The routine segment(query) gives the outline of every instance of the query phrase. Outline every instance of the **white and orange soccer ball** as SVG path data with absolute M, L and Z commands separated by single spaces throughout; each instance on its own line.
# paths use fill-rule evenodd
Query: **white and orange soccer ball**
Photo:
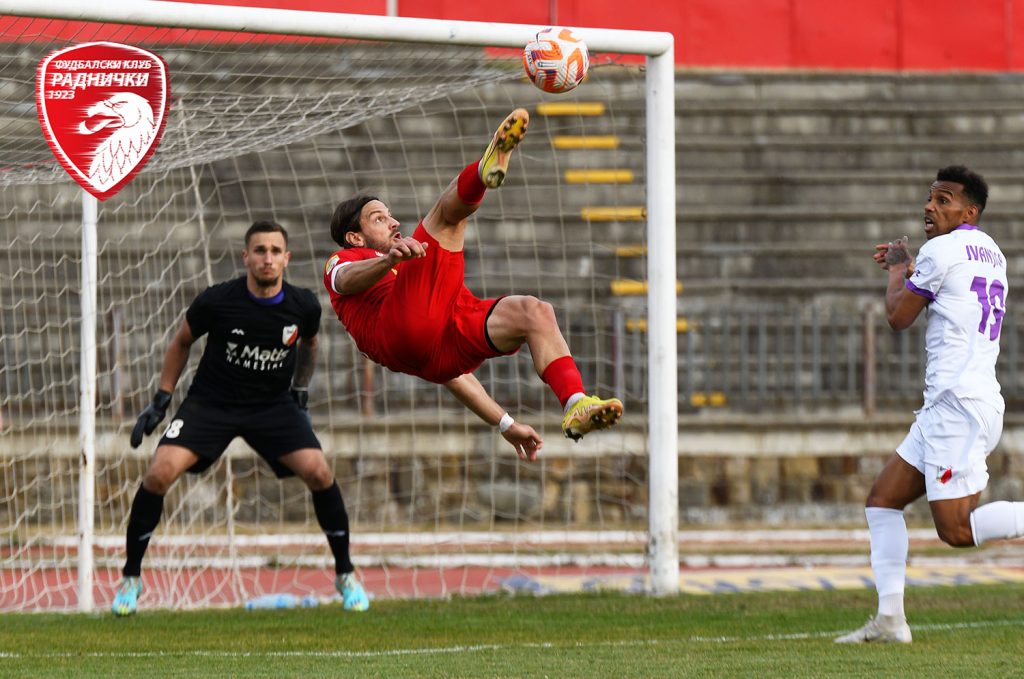
M 586 44 L 569 29 L 558 27 L 551 27 L 538 32 L 535 38 L 525 46 L 522 61 L 527 75 L 533 84 L 545 92 L 554 93 L 568 92 L 578 86 L 586 75 L 589 67 L 589 56 Z

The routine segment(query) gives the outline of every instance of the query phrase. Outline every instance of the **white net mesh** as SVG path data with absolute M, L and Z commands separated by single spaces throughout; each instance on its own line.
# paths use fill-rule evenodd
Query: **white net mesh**
M 369 590 L 380 596 L 428 596 L 486 591 L 513 575 L 641 567 L 645 521 L 644 338 L 629 322 L 643 314 L 642 299 L 611 294 L 614 279 L 642 276 L 643 75 L 596 54 L 590 80 L 570 96 L 549 97 L 523 83 L 516 59 L 478 49 L 343 42 L 1 17 L 0 22 L 0 505 L 0 609 L 75 608 L 77 597 L 77 549 L 81 192 L 56 162 L 41 136 L 34 103 L 35 67 L 52 50 L 102 38 L 152 50 L 167 61 L 173 101 L 162 143 L 144 171 L 99 209 L 99 361 L 96 484 L 96 602 L 106 606 L 119 579 L 127 514 L 157 436 L 132 451 L 127 440 L 133 421 L 154 391 L 164 350 L 191 300 L 208 284 L 241 274 L 241 235 L 255 219 L 275 219 L 290 231 L 289 281 L 316 290 L 324 305 L 320 358 L 310 391 L 314 423 L 340 484 L 352 524 L 353 557 Z M 479 295 L 534 294 L 552 303 L 590 391 L 622 396 L 629 414 L 621 428 L 574 445 L 560 437 L 558 403 L 534 373 L 528 354 L 488 362 L 476 374 L 511 414 L 534 425 L 547 439 L 540 462 L 519 465 L 510 447 L 437 386 L 367 364 L 334 317 L 319 279 L 324 260 L 334 249 L 327 226 L 335 203 L 360 189 L 380 193 L 409 230 L 460 168 L 479 157 L 497 123 L 516 105 L 533 113 L 529 137 L 515 157 L 507 185 L 489 195 L 469 227 L 466 284 Z M 211 471 L 183 477 L 172 489 L 144 564 L 144 606 L 231 605 L 266 592 L 331 595 L 331 561 L 305 488 L 298 480 L 279 481 L 239 439 Z M 178 406 L 191 377 L 180 380 L 171 411 Z M 552 103 L 588 105 L 560 112 L 543 107 Z

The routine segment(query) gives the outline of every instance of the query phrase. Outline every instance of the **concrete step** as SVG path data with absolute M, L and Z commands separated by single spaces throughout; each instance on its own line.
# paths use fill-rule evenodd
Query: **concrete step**
M 895 136 L 880 136 L 869 140 L 822 137 L 806 138 L 776 136 L 753 139 L 722 137 L 708 137 L 687 142 L 677 141 L 677 162 L 680 167 L 698 167 L 710 170 L 737 169 L 771 171 L 857 170 L 867 168 L 883 171 L 932 171 L 950 163 L 952 159 L 977 168 L 984 173 L 993 170 L 1010 171 L 1024 162 L 1024 135 L 978 138 L 965 135 L 961 137 L 944 137 L 941 145 L 936 145 L 933 139 L 911 139 Z

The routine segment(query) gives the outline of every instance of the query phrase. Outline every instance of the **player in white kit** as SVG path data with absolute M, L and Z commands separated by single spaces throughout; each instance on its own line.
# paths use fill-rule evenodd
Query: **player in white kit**
M 994 502 L 978 507 L 979 496 L 989 480 L 986 459 L 1001 437 L 1004 404 L 996 374 L 1000 334 L 1009 290 L 1004 257 L 995 241 L 977 226 L 986 203 L 989 188 L 981 176 L 961 165 L 940 169 L 924 208 L 925 242 L 915 261 L 910 255 L 906 238 L 875 246 L 874 259 L 889 273 L 885 304 L 888 322 L 895 331 L 907 328 L 927 308 L 926 348 L 927 358 L 923 406 L 909 432 L 880 473 L 868 495 L 865 511 L 870 533 L 871 563 L 879 600 L 878 613 L 861 628 L 834 640 L 839 643 L 884 642 L 912 642 L 911 630 L 906 621 L 903 600 L 909 540 L 903 510 L 910 503 L 926 494 L 939 538 L 953 547 L 974 547 L 990 540 L 1024 536 L 1024 503 Z

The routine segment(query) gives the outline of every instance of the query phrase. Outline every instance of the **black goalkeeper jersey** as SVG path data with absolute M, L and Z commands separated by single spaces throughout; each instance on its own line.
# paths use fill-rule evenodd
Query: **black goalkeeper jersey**
M 261 303 L 248 292 L 246 278 L 242 277 L 210 287 L 196 297 L 185 314 L 193 335 L 197 338 L 208 333 L 208 339 L 188 395 L 208 400 L 222 401 L 228 404 L 250 404 L 275 400 L 286 395 L 292 380 L 295 363 L 295 346 L 298 338 L 313 338 L 319 331 L 321 307 L 313 292 L 284 282 L 280 301 L 270 304 Z

